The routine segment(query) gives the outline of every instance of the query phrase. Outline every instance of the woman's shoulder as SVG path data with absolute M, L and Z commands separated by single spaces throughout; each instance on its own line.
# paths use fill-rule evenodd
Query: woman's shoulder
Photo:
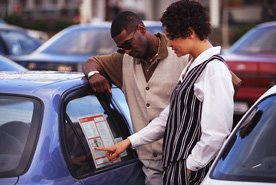
M 229 70 L 226 63 L 225 62 L 218 59 L 214 59 L 212 60 L 207 64 L 206 68 L 208 72 L 214 75 L 214 74 L 221 75 L 219 74 L 224 75 L 230 75 Z

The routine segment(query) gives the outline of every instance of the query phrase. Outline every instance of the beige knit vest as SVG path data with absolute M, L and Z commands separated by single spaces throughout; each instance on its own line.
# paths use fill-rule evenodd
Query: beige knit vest
M 186 56 L 184 57 L 178 58 L 170 48 L 167 49 L 169 53 L 168 57 L 160 61 L 152 76 L 147 83 L 140 63 L 138 64 L 133 61 L 133 58 L 128 55 L 124 55 L 123 62 L 123 82 L 122 89 L 125 95 L 129 107 L 134 130 L 136 132 L 146 126 L 149 122 L 160 114 L 160 113 L 169 103 L 170 96 L 175 86 L 184 67 L 186 66 L 188 58 Z M 137 152 L 140 159 L 151 159 L 158 160 L 162 158 L 162 140 L 146 145 L 137 148 Z

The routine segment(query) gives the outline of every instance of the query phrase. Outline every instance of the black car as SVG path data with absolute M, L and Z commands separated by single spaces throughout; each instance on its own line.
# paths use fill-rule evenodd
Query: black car
M 111 22 L 102 22 L 85 25 L 74 25 L 69 27 L 58 33 L 46 42 L 40 47 L 32 53 L 28 55 L 13 57 L 13 60 L 31 70 L 44 70 L 67 71 L 82 71 L 82 64 L 86 62 L 89 57 L 97 55 L 109 54 L 117 50 L 117 47 L 110 35 Z M 162 32 L 162 27 L 161 22 L 153 21 L 144 21 L 146 27 L 152 32 Z

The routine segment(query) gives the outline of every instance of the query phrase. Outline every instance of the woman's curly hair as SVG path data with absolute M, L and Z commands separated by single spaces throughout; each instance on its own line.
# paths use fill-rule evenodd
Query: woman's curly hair
M 163 27 L 165 27 L 168 34 L 168 38 L 172 40 L 172 39 L 179 38 L 185 38 L 190 36 L 192 31 L 188 28 L 192 28 L 195 32 L 195 34 L 200 38 L 198 39 L 202 40 L 206 39 L 211 32 L 211 26 L 210 26 L 208 14 L 206 9 L 198 2 L 186 0 L 181 0 L 170 5 L 163 14 L 161 20 Z

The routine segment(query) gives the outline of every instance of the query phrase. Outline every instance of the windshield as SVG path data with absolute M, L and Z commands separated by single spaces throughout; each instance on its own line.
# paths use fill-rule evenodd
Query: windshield
M 276 108 L 276 95 L 267 98 L 258 104 L 247 116 L 239 126 L 230 139 L 219 158 L 219 159 L 214 169 L 210 175 L 216 179 L 249 181 L 270 182 L 276 182 L 276 177 L 275 175 L 276 169 Z
M 34 118 L 39 114 L 35 114 L 39 110 L 35 103 L 36 101 L 32 100 L 28 98 L 19 97 L 7 96 L 0 95 L 0 133 L 1 137 L 0 144 L 0 177 L 15 176 L 22 172 L 25 169 L 31 154 L 32 145 L 33 141 L 29 139 L 31 139 L 34 135 L 30 137 L 28 136 L 34 133 L 34 130 L 30 130 L 36 127 L 32 127 L 33 123 L 36 119 Z
M 81 27 L 77 29 L 72 29 L 65 32 L 57 39 L 44 50 L 43 52 L 47 53 L 58 54 L 77 54 L 82 55 L 84 54 L 89 55 L 93 55 L 98 54 L 96 55 L 109 54 L 116 50 L 116 46 L 112 39 L 110 35 L 110 28 L 103 28 Z
M 23 33 L 15 31 L 9 30 L 4 30 L 0 31 L 0 37 L 2 38 L 9 49 L 9 54 L 12 55 L 19 55 L 28 54 L 35 50 L 35 49 L 39 47 L 40 43 L 39 43 L 27 35 Z
M 271 27 L 267 28 L 262 28 L 254 29 L 249 32 L 245 35 L 238 41 L 233 46 L 230 50 L 235 53 L 243 53 L 256 54 L 260 53 L 269 54 L 276 54 L 276 36 L 275 38 L 276 32 L 276 27 Z

